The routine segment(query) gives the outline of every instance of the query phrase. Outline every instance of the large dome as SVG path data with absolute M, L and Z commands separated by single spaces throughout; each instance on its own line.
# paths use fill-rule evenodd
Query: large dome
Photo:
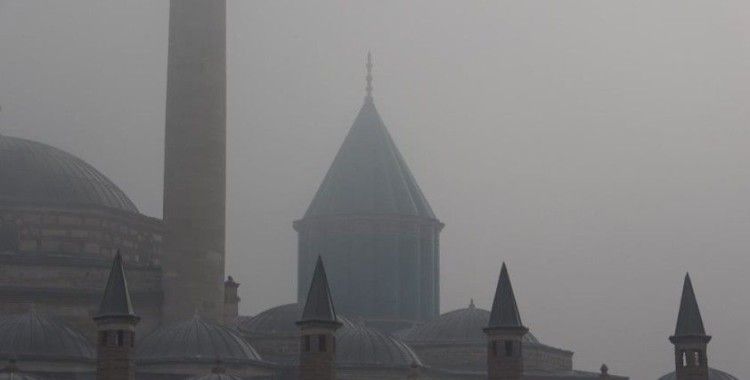
M 709 368 L 709 377 L 708 375 L 709 380 L 739 380 L 735 376 L 720 370 L 712 368 Z M 676 376 L 675 372 L 671 372 L 659 378 L 659 380 L 676 380 Z
M 441 315 L 437 318 L 424 324 L 417 326 L 399 334 L 404 341 L 411 343 L 485 343 L 487 338 L 482 329 L 487 326 L 490 316 L 490 311 L 475 307 L 472 300 L 469 307 L 448 312 Z M 529 332 L 524 337 L 524 343 L 539 344 L 539 341 Z
M 68 153 L 48 145 L 28 140 L 0 135 L 0 184 L 0 202 L 6 202 L 45 206 L 68 207 L 102 207 L 122 210 L 130 212 L 139 212 L 132 201 L 110 180 L 86 162 Z
M 12 358 L 41 360 L 47 358 L 71 360 L 93 360 L 95 356 L 95 351 L 89 342 L 84 336 L 70 328 L 61 321 L 53 317 L 40 314 L 32 310 L 24 314 L 10 315 L 0 318 L 0 355 Z
M 300 319 L 301 311 L 297 303 L 276 306 L 248 319 L 241 319 L 238 327 L 240 331 L 253 337 L 264 336 L 295 336 L 299 335 L 299 328 L 295 323 Z
M 189 320 L 159 328 L 137 343 L 136 354 L 138 360 L 144 362 L 177 361 L 186 361 L 213 362 L 220 360 L 226 363 L 260 361 L 260 356 L 250 344 L 245 341 L 235 332 L 225 327 L 204 321 L 200 317 L 196 316 Z

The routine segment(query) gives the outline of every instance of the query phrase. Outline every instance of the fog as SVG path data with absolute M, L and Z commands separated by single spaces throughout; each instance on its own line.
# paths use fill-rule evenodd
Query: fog
M 365 54 L 370 49 L 374 56 L 374 97 L 379 110 L 433 209 L 446 226 L 441 239 L 441 310 L 465 307 L 471 297 L 488 309 L 501 263 L 507 261 L 523 320 L 545 344 L 575 350 L 575 367 L 595 371 L 605 361 L 613 373 L 652 380 L 673 369 L 673 352 L 667 337 L 673 332 L 684 272 L 690 271 L 708 333 L 714 337 L 709 346 L 709 364 L 743 378 L 750 378 L 750 296 L 747 291 L 750 241 L 750 5 L 745 1 L 520 1 L 516 2 L 396 1 L 229 1 L 229 117 L 228 272 L 241 282 L 242 314 L 251 314 L 296 299 L 296 238 L 291 222 L 303 215 L 356 114 L 364 96 Z M 0 0 L 0 133 L 46 142 L 84 158 L 120 185 L 146 215 L 161 216 L 168 1 L 145 0 Z

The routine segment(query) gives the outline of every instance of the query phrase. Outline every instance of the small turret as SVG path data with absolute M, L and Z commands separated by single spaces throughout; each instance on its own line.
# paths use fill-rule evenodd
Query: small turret
M 680 307 L 674 336 L 669 337 L 675 349 L 676 380 L 708 380 L 709 370 L 707 362 L 707 344 L 712 338 L 706 334 L 702 319 L 689 275 L 686 274 L 684 281 Z
M 118 251 L 114 260 L 98 313 L 93 319 L 97 326 L 98 333 L 97 344 L 97 380 L 135 380 L 134 348 L 135 344 L 135 328 L 140 318 L 134 314 L 123 267 L 122 258 Z
M 224 316 L 223 314 L 224 325 L 230 327 L 236 327 L 239 316 L 239 304 L 241 299 L 238 294 L 238 289 L 240 284 L 235 281 L 232 276 L 228 276 L 227 280 L 224 283 Z
M 488 380 L 520 380 L 523 373 L 522 340 L 528 330 L 522 323 L 505 263 L 503 263 L 497 286 L 489 321 L 488 326 L 483 330 L 488 337 L 487 361 Z
M 329 286 L 322 259 L 318 257 L 301 320 L 297 322 L 301 332 L 299 370 L 299 379 L 304 380 L 335 380 L 335 370 L 334 366 L 336 345 L 334 332 L 343 325 L 338 321 L 330 292 Z

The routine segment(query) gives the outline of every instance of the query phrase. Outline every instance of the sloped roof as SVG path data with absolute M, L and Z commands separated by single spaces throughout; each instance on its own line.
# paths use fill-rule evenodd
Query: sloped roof
M 345 215 L 397 215 L 421 217 L 435 219 L 433 212 L 406 163 L 387 130 L 377 110 L 372 97 L 368 96 L 365 101 L 305 215 L 306 217 Z
M 735 376 L 723 371 L 709 367 L 708 374 L 708 380 L 739 380 Z M 673 371 L 659 378 L 659 380 L 676 380 L 676 375 L 674 371 Z
M 23 314 L 11 315 L 0 317 L 0 356 L 17 356 L 20 360 L 27 359 L 39 360 L 44 359 L 60 359 L 88 361 L 95 358 L 95 350 L 87 339 L 81 334 L 67 325 L 61 320 L 50 315 L 41 314 L 33 309 Z
M 674 336 L 706 335 L 705 330 L 689 274 L 686 274 L 684 281 L 680 307 Z
M 301 321 L 337 322 L 336 314 L 329 287 L 327 278 L 321 257 L 318 257 L 313 277 L 302 314 Z
M 238 362 L 256 362 L 261 360 L 260 356 L 250 344 L 242 339 L 237 332 L 220 325 L 205 321 L 196 315 L 191 319 L 173 324 L 160 327 L 136 344 L 136 357 L 141 362 L 160 362 L 164 361 L 189 362 L 215 362 L 217 359 L 227 363 Z
M 523 327 L 515 298 L 514 294 L 505 263 L 503 263 L 497 286 L 489 321 L 488 328 L 502 327 Z
M 486 344 L 487 337 L 482 330 L 487 324 L 490 317 L 490 311 L 475 306 L 472 301 L 469 307 L 448 312 L 441 315 L 435 319 L 414 327 L 398 336 L 408 343 L 471 343 Z M 527 344 L 541 344 L 533 334 L 529 332 L 523 337 L 523 342 Z
M 8 136 L 0 135 L 0 176 L 0 201 L 15 203 L 74 208 L 81 206 L 90 206 L 116 209 L 134 213 L 138 212 L 137 208 L 124 192 L 105 176 L 83 160 L 59 149 L 37 142 Z
M 115 257 L 112 266 L 97 317 L 130 316 L 135 316 L 133 309 L 122 262 L 122 255 L 118 252 Z

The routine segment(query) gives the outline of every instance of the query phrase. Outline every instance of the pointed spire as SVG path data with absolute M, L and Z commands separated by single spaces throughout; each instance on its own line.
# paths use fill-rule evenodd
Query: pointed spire
M 123 266 L 121 253 L 120 255 L 119 250 L 115 256 L 101 303 L 97 318 L 106 317 L 117 317 L 122 316 L 135 317 L 135 314 L 133 310 Z
M 367 70 L 366 83 L 367 81 L 366 92 L 366 99 L 365 97 L 366 102 L 372 102 L 373 98 L 372 97 L 372 93 L 373 89 L 372 82 L 373 79 L 372 74 L 373 63 L 372 59 L 372 55 L 370 51 L 368 51 L 367 56 L 366 68 Z
M 506 265 L 503 263 L 495 294 L 490 317 L 488 328 L 509 327 L 523 327 L 508 273 Z
M 675 332 L 675 336 L 702 336 L 706 335 L 702 319 L 696 299 L 689 274 L 686 274 L 684 281 L 683 289 L 678 318 Z
M 471 297 L 469 307 L 467 308 L 471 309 L 475 309 L 475 305 L 473 297 L 472 299 Z
M 338 323 L 322 258 L 319 255 L 316 265 L 312 280 L 303 312 L 301 322 L 327 322 Z

